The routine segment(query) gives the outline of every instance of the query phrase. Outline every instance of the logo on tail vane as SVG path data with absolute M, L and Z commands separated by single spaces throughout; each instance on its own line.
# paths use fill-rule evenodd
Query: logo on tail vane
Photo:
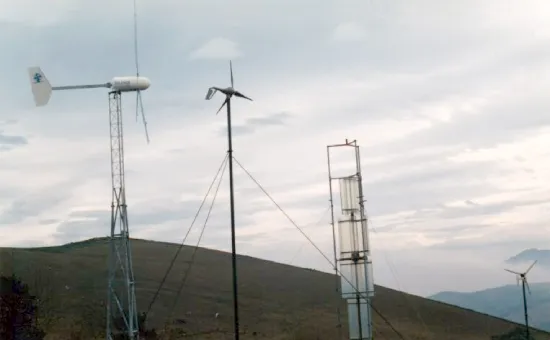
M 33 77 L 33 78 L 35 81 L 35 83 L 40 83 L 42 78 L 42 75 L 39 73 L 35 73 Z

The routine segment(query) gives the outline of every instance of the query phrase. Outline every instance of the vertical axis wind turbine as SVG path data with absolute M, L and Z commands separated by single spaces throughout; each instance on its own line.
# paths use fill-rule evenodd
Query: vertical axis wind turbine
M 238 285 L 237 278 L 236 255 L 235 224 L 234 197 L 233 172 L 233 161 L 232 136 L 231 113 L 231 100 L 232 96 L 243 98 L 252 101 L 251 99 L 234 89 L 234 81 L 232 67 L 232 63 L 230 60 L 230 76 L 231 86 L 226 88 L 212 87 L 209 88 L 205 99 L 210 100 L 214 95 L 218 91 L 225 94 L 226 98 L 216 113 L 217 115 L 225 105 L 227 109 L 227 123 L 228 145 L 229 176 L 230 196 L 231 229 L 232 259 L 233 298 L 234 312 L 234 334 L 236 340 L 239 340 L 239 327 L 238 304 Z
M 516 275 L 516 279 L 518 286 L 520 281 L 522 282 L 522 287 L 523 301 L 525 321 L 526 333 L 526 339 L 530 339 L 530 335 L 528 319 L 528 312 L 526 294 L 526 287 L 529 294 L 531 294 L 531 291 L 527 281 L 527 273 L 533 268 L 537 261 L 535 260 L 528 268 L 525 272 L 521 273 L 507 269 L 504 270 Z
M 368 221 L 365 212 L 359 146 L 355 140 L 350 142 L 346 139 L 344 144 L 327 145 L 327 158 L 330 196 L 331 222 L 333 237 L 333 244 L 335 272 L 341 276 L 341 287 L 340 291 L 342 298 L 347 301 L 348 309 L 349 338 L 355 340 L 372 340 L 372 319 L 370 303 L 374 293 L 373 269 L 368 234 Z M 355 171 L 351 175 L 340 177 L 333 177 L 330 153 L 332 148 L 353 147 L 355 158 Z M 337 248 L 332 180 L 339 180 L 340 206 L 343 217 L 338 222 L 339 250 Z M 340 329 L 340 315 L 338 309 L 338 325 Z M 340 270 L 336 267 L 340 264 Z
M 39 67 L 29 67 L 28 71 L 33 95 L 36 106 L 43 106 L 47 104 L 54 90 L 66 90 L 100 88 L 108 88 L 110 129 L 111 170 L 112 188 L 111 221 L 108 284 L 106 311 L 106 339 L 113 340 L 119 333 L 124 333 L 128 339 L 134 340 L 139 338 L 134 276 L 130 243 L 125 184 L 124 150 L 123 135 L 122 105 L 121 98 L 123 92 L 137 92 L 136 104 L 140 104 L 147 141 L 149 141 L 145 117 L 141 100 L 141 91 L 148 89 L 151 83 L 149 79 L 139 76 L 139 69 L 136 76 L 115 77 L 110 81 L 105 83 L 84 85 L 56 86 L 52 87 L 45 75 Z M 135 50 L 136 67 L 137 69 L 137 46 Z M 136 106 L 136 115 L 139 110 Z

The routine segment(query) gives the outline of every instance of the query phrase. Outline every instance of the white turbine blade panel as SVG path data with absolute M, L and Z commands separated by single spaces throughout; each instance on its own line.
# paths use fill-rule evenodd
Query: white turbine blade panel
M 359 176 L 349 176 L 351 177 L 340 178 L 339 182 L 342 214 L 347 215 L 358 214 L 360 210 L 359 193 Z
M 367 254 L 364 249 L 362 231 L 361 225 L 360 221 L 354 220 L 342 220 L 338 222 L 340 242 L 340 259 L 339 257 L 342 289 L 342 298 L 348 298 L 355 297 L 358 292 L 361 294 L 367 294 L 368 290 L 367 284 L 368 280 L 367 274 L 369 269 L 366 264 L 367 260 Z
M 343 299 L 354 299 L 358 296 L 365 297 L 367 293 L 367 282 L 365 268 L 364 263 L 360 263 L 356 264 L 351 261 L 341 261 L 340 264 L 341 286 L 341 294 Z
M 366 263 L 365 262 L 367 278 L 366 276 L 367 282 L 367 294 L 369 297 L 373 297 L 375 292 L 374 283 L 373 269 L 373 265 L 372 261 L 369 255 L 367 262 Z
M 517 275 L 520 275 L 521 273 L 507 269 L 503 269 L 506 271 Z
M 340 244 L 340 257 L 344 259 L 350 257 L 352 253 L 356 252 L 360 252 L 364 251 L 363 239 L 363 234 L 361 226 L 359 222 L 354 220 L 347 219 L 338 221 Z
M 371 334 L 371 330 L 368 328 L 372 327 L 369 323 L 369 310 L 367 301 L 364 299 L 359 299 L 359 306 L 357 305 L 358 301 L 355 299 L 347 299 L 348 311 L 349 335 L 349 340 L 361 340 L 370 339 L 369 334 Z
M 112 90 L 122 92 L 138 91 L 142 91 L 148 89 L 151 84 L 149 79 L 144 77 L 129 76 L 127 77 L 117 77 L 113 78 L 111 82 L 111 86 Z
M 363 247 L 366 252 L 370 254 L 370 243 L 369 239 L 368 222 L 366 218 L 364 218 L 360 220 L 361 226 L 361 231 L 363 239 Z
M 49 101 L 52 91 L 51 85 L 46 77 L 40 68 L 41 67 L 29 67 L 28 70 L 29 77 L 34 100 L 36 106 L 42 106 L 46 105 Z
M 524 280 L 527 290 L 529 294 L 530 296 L 531 294 L 531 292 L 530 287 L 526 278 L 524 278 Z

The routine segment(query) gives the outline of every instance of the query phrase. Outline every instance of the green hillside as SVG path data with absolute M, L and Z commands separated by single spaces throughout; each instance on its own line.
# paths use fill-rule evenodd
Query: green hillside
M 32 291 L 39 296 L 42 309 L 38 322 L 49 333 L 49 339 L 89 339 L 103 336 L 105 317 L 103 304 L 106 296 L 107 240 L 97 239 L 59 247 L 27 249 L 0 248 L 0 272 L 4 275 L 14 272 L 30 285 Z M 345 304 L 334 292 L 335 277 L 329 274 L 248 257 L 240 255 L 239 260 L 241 324 L 245 332 L 244 339 L 338 339 L 336 308 Z M 230 254 L 223 252 L 199 248 L 185 287 L 171 316 L 171 311 L 179 285 L 189 264 L 192 247 L 184 247 L 170 276 L 151 312 L 148 325 L 160 330 L 166 323 L 189 336 L 195 333 L 197 339 L 225 339 L 231 331 L 232 319 Z M 494 335 L 508 332 L 517 326 L 510 322 L 427 299 L 406 294 L 378 286 L 373 305 L 408 339 L 462 339 L 488 339 Z M 147 307 L 178 245 L 140 240 L 132 240 L 138 306 L 141 312 Z M 395 333 L 379 316 L 374 315 L 375 339 L 399 339 Z M 539 333 L 536 339 L 550 339 L 550 335 Z M 347 329 L 347 320 L 343 319 L 344 333 Z M 219 319 L 213 316 L 219 312 Z

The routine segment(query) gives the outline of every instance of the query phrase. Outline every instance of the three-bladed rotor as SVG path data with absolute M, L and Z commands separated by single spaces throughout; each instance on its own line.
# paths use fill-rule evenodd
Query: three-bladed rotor
M 246 99 L 252 101 L 252 99 L 244 95 L 238 91 L 234 87 L 234 80 L 232 68 L 232 63 L 230 60 L 230 74 L 231 86 L 226 88 L 214 87 L 209 88 L 205 98 L 206 100 L 210 100 L 214 95 L 218 91 L 226 95 L 226 99 L 216 113 L 217 115 L 221 110 L 228 102 L 232 96 L 234 96 Z
M 526 287 L 529 294 L 531 294 L 531 291 L 527 280 L 527 276 L 528 272 L 532 269 L 537 262 L 537 260 L 535 260 L 528 268 L 525 272 L 522 273 L 514 271 L 507 269 L 503 269 L 506 271 L 512 273 L 516 275 L 516 279 L 518 286 L 520 282 L 524 282 Z

